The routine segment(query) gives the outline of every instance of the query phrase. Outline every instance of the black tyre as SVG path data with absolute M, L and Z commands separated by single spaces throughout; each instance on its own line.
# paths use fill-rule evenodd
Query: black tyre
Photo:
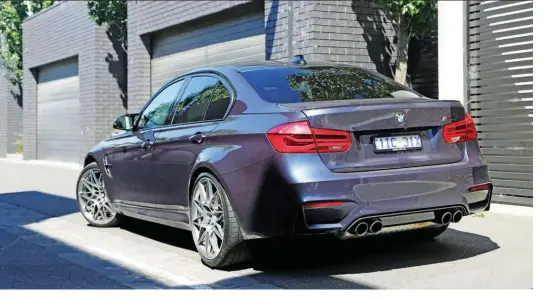
M 219 269 L 243 263 L 249 259 L 249 252 L 244 242 L 236 215 L 233 210 L 226 193 L 223 187 L 217 179 L 212 175 L 208 173 L 202 173 L 198 177 L 193 186 L 190 198 L 190 213 L 191 227 L 194 243 L 204 263 L 209 267 Z
M 84 167 L 79 176 L 76 189 L 76 193 L 77 203 L 81 213 L 90 225 L 97 227 L 112 227 L 118 225 L 121 218 L 120 214 L 117 214 L 113 209 L 106 191 L 101 171 L 96 162 L 92 162 Z

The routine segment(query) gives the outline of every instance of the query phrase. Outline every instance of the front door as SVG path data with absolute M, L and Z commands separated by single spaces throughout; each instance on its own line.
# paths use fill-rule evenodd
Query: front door
M 105 184 L 110 198 L 116 202 L 121 200 L 126 201 L 137 199 L 146 192 L 143 186 L 139 184 L 144 174 L 152 171 L 148 167 L 151 160 L 151 153 L 143 149 L 143 145 L 148 137 L 142 133 L 129 133 L 122 136 L 114 138 L 114 143 L 112 147 L 105 152 L 103 159 L 106 173 Z
M 111 157 L 120 157 L 120 162 L 114 161 L 110 162 L 112 165 L 111 170 L 119 175 L 124 174 L 125 180 L 119 191 L 119 200 L 124 201 L 144 204 L 155 203 L 156 196 L 155 181 L 152 171 L 152 155 L 156 148 L 155 141 L 155 131 L 170 124 L 170 114 L 173 103 L 183 86 L 185 80 L 178 80 L 162 88 L 150 101 L 145 107 L 139 117 L 133 133 L 128 139 L 127 147 L 124 150 L 125 143 L 117 150 L 122 154 L 117 154 Z
M 199 155 L 209 144 L 211 133 L 225 116 L 231 101 L 231 95 L 229 85 L 216 75 L 206 74 L 191 76 L 183 94 L 176 101 L 174 107 L 174 116 L 170 127 L 157 130 L 155 136 L 155 150 L 152 155 L 152 161 L 153 175 L 156 181 L 156 202 L 160 205 L 182 209 L 188 208 L 189 183 L 192 172 Z

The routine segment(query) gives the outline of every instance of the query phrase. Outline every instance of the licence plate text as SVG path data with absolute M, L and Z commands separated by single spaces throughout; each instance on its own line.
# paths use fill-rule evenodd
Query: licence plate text
M 422 146 L 421 137 L 418 135 L 408 135 L 404 136 L 377 137 L 374 138 L 374 142 L 376 151 L 395 151 L 415 149 L 420 149 Z

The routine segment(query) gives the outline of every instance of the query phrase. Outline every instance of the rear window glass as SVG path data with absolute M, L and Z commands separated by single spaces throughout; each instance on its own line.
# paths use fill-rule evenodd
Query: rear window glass
M 422 96 L 417 93 L 401 85 L 394 81 L 362 68 L 346 67 L 304 67 L 300 68 L 286 67 L 277 67 L 244 71 L 240 73 L 264 100 L 274 103 L 290 103 L 358 99 L 391 98 L 417 98 Z

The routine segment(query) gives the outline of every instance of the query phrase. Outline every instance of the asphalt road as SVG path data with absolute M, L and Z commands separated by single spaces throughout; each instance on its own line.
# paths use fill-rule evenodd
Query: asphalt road
M 119 228 L 99 229 L 88 226 L 77 209 L 74 197 L 74 185 L 79 171 L 62 168 L 19 163 L 15 164 L 0 159 L 0 289 L 13 288 L 138 288 L 205 288 L 230 288 L 357 289 L 384 288 L 532 288 L 533 284 L 533 246 L 532 215 L 506 214 L 491 212 L 482 217 L 466 217 L 433 242 L 413 242 L 395 238 L 376 239 L 346 242 L 330 240 L 273 241 L 250 246 L 255 249 L 255 259 L 250 263 L 230 271 L 211 270 L 201 263 L 188 232 L 137 220 L 129 220 Z

